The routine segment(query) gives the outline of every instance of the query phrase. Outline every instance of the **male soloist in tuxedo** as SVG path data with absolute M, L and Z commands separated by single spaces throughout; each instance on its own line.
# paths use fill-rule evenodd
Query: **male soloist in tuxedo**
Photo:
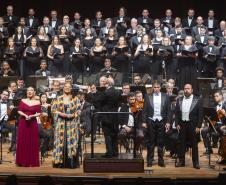
M 178 153 L 179 160 L 176 164 L 176 167 L 184 167 L 185 165 L 185 156 L 187 140 L 186 140 L 188 137 L 188 140 L 191 145 L 192 151 L 192 157 L 193 167 L 197 169 L 200 169 L 199 163 L 198 148 L 198 136 L 200 132 L 200 127 L 201 129 L 203 115 L 202 114 L 202 104 L 201 99 L 193 94 L 193 92 L 192 85 L 188 84 L 187 83 L 184 87 L 184 96 L 179 98 L 177 101 L 175 113 L 175 123 L 179 132 L 180 149 Z
M 153 85 L 153 92 L 150 96 L 146 95 L 144 102 L 145 102 L 144 106 L 143 115 L 143 127 L 148 129 L 147 130 L 146 140 L 147 148 L 147 166 L 150 167 L 152 166 L 154 157 L 154 148 L 156 144 L 158 148 L 158 165 L 162 167 L 164 167 L 165 166 L 163 157 L 164 137 L 165 131 L 169 129 L 170 127 L 170 102 L 169 98 L 165 93 L 161 93 L 160 90 L 161 88 L 160 83 L 156 82 Z

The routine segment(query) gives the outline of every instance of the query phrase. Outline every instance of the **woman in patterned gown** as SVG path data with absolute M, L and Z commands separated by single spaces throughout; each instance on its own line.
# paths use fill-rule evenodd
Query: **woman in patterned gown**
M 53 167 L 60 168 L 74 168 L 79 167 L 78 141 L 79 134 L 78 125 L 79 121 L 78 117 L 80 113 L 80 103 L 77 97 L 72 97 L 72 85 L 69 83 L 65 83 L 64 87 L 64 91 L 63 95 L 58 97 L 53 103 L 52 108 L 53 117 L 54 121 L 54 138 L 53 161 Z

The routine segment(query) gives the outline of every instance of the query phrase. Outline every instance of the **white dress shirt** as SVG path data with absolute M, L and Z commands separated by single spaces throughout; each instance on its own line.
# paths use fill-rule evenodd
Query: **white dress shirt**
M 213 26 L 214 20 L 212 19 L 208 19 L 208 28 L 213 28 Z
M 0 104 L 1 109 L 0 110 L 1 111 L 0 114 L 1 112 L 0 118 L 3 119 L 3 117 L 5 121 L 6 120 L 8 119 L 7 110 L 7 103 L 1 103 L 0 101 L 1 106 Z
M 200 37 L 201 43 L 204 43 L 204 38 L 206 37 L 202 36 Z
M 31 27 L 33 23 L 33 18 L 29 18 L 29 26 Z
M 57 21 L 56 20 L 52 20 L 51 23 L 51 25 L 54 29 L 56 27 L 56 23 Z
M 190 121 L 189 118 L 190 108 L 192 103 L 193 97 L 193 95 L 192 95 L 188 97 L 186 97 L 184 96 L 182 103 L 182 121 Z
M 156 94 L 155 92 L 153 95 L 153 98 L 154 112 L 154 113 L 152 118 L 150 118 L 154 121 L 159 120 L 157 121 L 161 121 L 163 119 L 161 115 L 161 93 Z
M 129 114 L 127 125 L 129 127 L 134 127 L 134 116 L 131 114 Z M 118 112 L 120 112 L 121 108 L 120 106 L 118 109 Z M 130 106 L 128 111 L 131 112 L 132 112 Z M 125 125 L 121 126 L 123 127 L 127 126 Z M 119 124 L 119 129 L 121 127 Z
M 188 22 L 189 28 L 192 22 L 192 18 L 188 18 Z

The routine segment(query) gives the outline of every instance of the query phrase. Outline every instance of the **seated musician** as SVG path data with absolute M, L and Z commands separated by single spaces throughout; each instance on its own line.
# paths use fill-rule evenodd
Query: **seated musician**
M 2 133 L 0 133 L 4 135 L 7 134 L 12 133 L 11 138 L 10 137 L 11 143 L 9 148 L 9 152 L 14 151 L 15 151 L 16 147 L 16 139 L 15 130 L 16 132 L 15 125 L 13 124 L 7 123 L 9 115 L 12 110 L 13 110 L 14 106 L 11 100 L 9 100 L 9 91 L 7 90 L 3 90 L 1 94 L 0 105 L 0 118 Z
M 51 120 L 50 109 L 51 105 L 48 103 L 47 102 L 47 96 L 46 94 L 42 94 L 40 95 L 41 109 L 41 114 L 39 118 L 40 118 L 38 126 L 39 130 L 40 144 L 40 148 L 42 157 L 44 157 L 45 156 L 47 151 L 51 150 L 53 146 L 53 129 L 51 124 Z
M 81 106 L 80 122 L 80 126 L 81 130 L 79 130 L 83 132 L 84 133 L 79 132 L 82 134 L 86 134 L 87 137 L 91 132 L 91 103 L 90 103 L 85 100 L 85 95 L 87 95 L 83 92 L 81 92 L 79 91 L 77 96 L 80 102 Z
M 134 126 L 134 119 L 133 115 L 129 114 L 120 114 L 118 115 L 119 127 L 119 132 L 118 136 L 119 142 L 120 143 L 125 147 L 127 153 L 128 152 L 130 151 L 129 146 L 128 137 L 131 135 L 133 126 Z M 122 104 L 120 108 L 119 106 L 118 112 L 132 112 L 132 107 L 135 103 L 136 100 L 135 95 L 135 94 L 131 92 L 127 96 L 127 102 L 126 104 Z
M 225 120 L 226 112 L 226 102 L 224 102 L 223 95 L 221 91 L 219 90 L 214 93 L 214 98 L 216 105 L 215 109 L 217 115 L 211 116 L 214 118 L 211 118 L 212 120 L 208 127 L 204 127 L 201 132 L 203 139 L 204 145 L 206 148 L 206 153 L 209 154 L 213 152 L 212 149 L 210 142 L 210 136 L 211 132 L 215 132 L 217 135 L 218 133 L 221 138 L 224 134 L 226 129 L 226 118 Z M 226 164 L 226 159 L 223 159 L 218 163 L 222 164 Z

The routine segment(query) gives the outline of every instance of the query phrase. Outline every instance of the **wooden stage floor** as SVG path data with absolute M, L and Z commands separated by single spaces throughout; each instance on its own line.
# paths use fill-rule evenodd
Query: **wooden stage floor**
M 11 153 L 7 153 L 8 148 L 8 144 L 4 144 L 3 149 L 3 159 L 7 161 L 12 161 L 12 163 L 3 162 L 0 166 L 0 176 L 3 175 L 15 174 L 19 176 L 38 176 L 49 175 L 55 177 L 77 177 L 81 176 L 94 177 L 117 178 L 124 177 L 129 178 L 133 177 L 156 178 L 166 178 L 175 179 L 186 178 L 191 179 L 189 178 L 195 179 L 204 178 L 213 179 L 217 178 L 219 173 L 224 173 L 222 170 L 224 166 L 220 166 L 216 164 L 218 158 L 217 153 L 217 149 L 214 149 L 214 153 L 211 158 L 212 160 L 212 164 L 215 165 L 215 169 L 210 169 L 208 166 L 208 160 L 207 156 L 202 156 L 200 158 L 200 163 L 201 169 L 199 170 L 192 168 L 192 163 L 190 153 L 189 151 L 186 155 L 186 167 L 180 168 L 175 168 L 174 166 L 175 160 L 165 156 L 165 161 L 166 167 L 162 168 L 157 165 L 157 161 L 156 159 L 152 168 L 147 168 L 145 159 L 145 172 L 143 173 L 83 173 L 83 166 L 77 169 L 60 169 L 52 168 L 51 160 L 51 156 L 45 159 L 42 165 L 39 167 L 32 168 L 16 167 L 14 162 L 15 156 Z M 105 152 L 105 149 L 102 138 L 98 138 L 97 141 L 101 139 L 101 142 L 95 144 L 95 152 L 100 153 Z M 200 156 L 204 150 L 203 144 L 201 141 L 199 144 L 199 149 Z M 87 152 L 90 153 L 90 143 L 88 140 L 87 145 Z M 144 149 L 143 154 L 144 158 L 146 158 L 146 152 Z M 154 158 L 157 159 L 157 156 Z

